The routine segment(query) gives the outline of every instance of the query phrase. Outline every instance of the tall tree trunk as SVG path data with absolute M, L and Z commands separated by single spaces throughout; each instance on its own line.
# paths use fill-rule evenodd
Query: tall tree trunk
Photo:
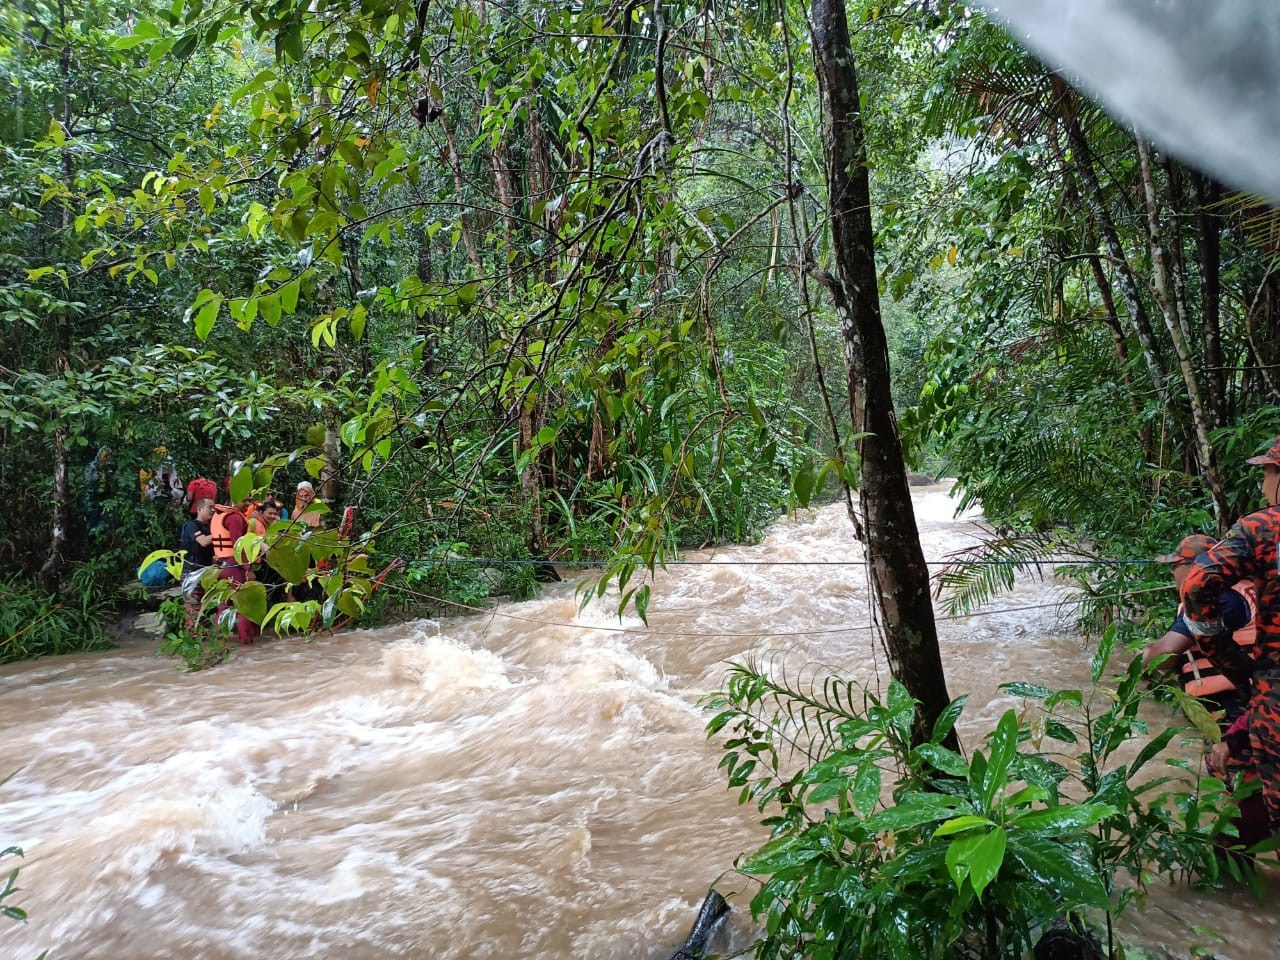
M 446 114 L 442 112 L 438 119 L 446 144 L 447 159 L 452 176 L 455 190 L 460 203 L 467 196 L 466 185 L 457 140 Z M 486 272 L 478 252 L 467 208 L 464 204 L 458 220 L 459 230 L 463 244 L 477 280 L 482 279 Z M 489 295 L 486 290 L 485 296 L 488 301 Z
M 1075 96 L 1066 82 L 1055 76 L 1052 80 L 1058 98 L 1060 114 L 1071 150 L 1074 169 L 1086 201 L 1097 222 L 1136 336 L 1141 348 L 1158 397 L 1163 406 L 1166 402 L 1166 390 L 1162 366 L 1151 326 L 1145 311 L 1135 276 L 1128 262 L 1094 168 L 1092 154 L 1075 108 Z
M 1215 419 L 1215 427 L 1227 422 L 1227 396 L 1220 323 L 1221 285 L 1220 281 L 1222 217 L 1213 208 L 1222 197 L 1222 188 L 1219 183 L 1198 173 L 1192 173 L 1191 180 L 1197 207 L 1197 242 L 1201 276 L 1201 304 L 1206 372 L 1210 390 L 1209 404 Z
M 1243 325 L 1249 358 L 1266 386 L 1272 403 L 1280 403 L 1280 377 L 1272 366 L 1272 358 L 1275 352 L 1270 346 L 1272 342 L 1280 342 L 1280 311 L 1276 310 L 1279 302 L 1280 273 L 1268 267 L 1252 303 L 1245 312 Z M 1258 330 L 1261 320 L 1262 330 Z
M 520 476 L 521 499 L 528 505 L 530 513 L 529 520 L 528 545 L 534 556 L 546 556 L 547 548 L 541 503 L 541 449 L 532 457 Z M 543 426 L 542 405 L 541 399 L 529 406 L 522 399 L 517 401 L 521 406 L 518 415 L 520 443 L 520 451 L 526 451 L 531 447 L 534 439 Z
M 560 214 L 546 208 L 546 202 L 552 198 L 556 185 L 552 153 L 547 143 L 548 131 L 545 127 L 537 92 L 533 91 L 526 104 L 528 115 L 526 129 L 528 144 L 526 179 L 526 216 L 532 221 L 533 207 L 543 202 L 541 223 L 548 236 L 553 236 Z M 546 424 L 546 400 L 541 391 L 546 389 L 546 381 L 539 375 L 539 364 L 546 363 L 546 355 L 535 364 L 529 357 L 528 345 L 545 334 L 539 327 L 526 322 L 521 327 L 513 351 L 525 361 L 535 375 L 534 384 L 514 399 L 514 413 L 519 425 L 519 451 L 521 455 L 532 448 L 534 439 Z M 529 507 L 528 547 L 535 556 L 545 556 L 548 550 L 542 505 L 544 450 L 540 447 L 529 460 L 519 478 L 521 500 Z M 541 266 L 540 279 L 548 284 L 554 281 L 553 257 L 548 256 Z
M 796 70 L 793 58 L 793 43 L 787 7 L 780 8 L 780 20 L 786 63 L 787 84 L 779 105 L 784 131 L 787 205 L 791 242 L 794 247 L 799 295 L 799 318 L 804 328 L 823 409 L 831 432 L 834 456 L 841 465 L 839 481 L 841 496 L 856 539 L 865 543 L 865 536 L 853 498 L 850 471 L 844 468 L 852 461 L 847 454 L 839 417 L 834 409 L 825 371 L 825 364 L 818 348 L 814 307 L 809 280 L 818 273 L 814 268 L 813 232 L 810 228 L 804 188 L 796 169 L 797 161 L 790 107 L 795 91 Z
M 1202 476 L 1210 494 L 1219 528 L 1224 533 L 1234 518 L 1217 468 L 1216 455 L 1209 434 L 1209 427 L 1198 381 L 1193 368 L 1188 346 L 1177 311 L 1168 263 L 1165 255 L 1149 147 L 1140 135 L 1136 139 L 1147 214 L 1147 223 L 1154 277 L 1155 295 L 1173 344 L 1191 410 L 1196 450 Z
M 340 494 L 340 454 L 341 448 L 339 415 L 336 408 L 330 407 L 324 412 L 324 439 L 322 449 L 324 463 L 319 476 L 321 486 L 320 497 L 331 506 L 337 505 Z
M 423 339 L 421 370 L 424 375 L 433 376 L 442 370 L 440 351 L 440 328 L 436 311 L 429 307 L 421 315 L 418 329 Z M 420 222 L 415 228 L 417 247 L 417 277 L 424 284 L 432 283 L 434 276 L 430 240 L 424 227 Z
M 941 662 L 926 566 L 919 538 L 891 396 L 887 344 L 880 312 L 871 215 L 866 142 L 844 0 L 814 0 L 812 11 L 813 42 L 828 144 L 827 168 L 834 274 L 820 277 L 831 293 L 843 331 L 850 407 L 860 455 L 861 480 L 859 494 L 871 580 L 880 611 L 891 672 L 920 704 L 913 736 L 918 741 L 926 740 L 949 701 Z
M 40 570 L 40 577 L 48 583 L 56 583 L 66 561 L 71 498 L 69 475 L 69 433 L 65 419 L 60 414 L 54 430 L 52 457 L 53 484 L 49 550 Z M 58 61 L 62 90 L 62 125 L 68 136 L 72 127 L 71 106 L 71 49 L 64 1 L 60 0 L 58 8 L 63 44 Z M 66 377 L 70 366 L 71 334 L 71 318 L 67 307 L 58 312 L 55 322 L 56 349 L 55 368 L 57 377 Z M 73 157 L 69 147 L 61 151 L 61 165 L 66 189 L 75 191 Z M 69 244 L 72 234 L 72 219 L 71 200 L 68 196 L 62 200 L 62 241 Z
M 1145 462 L 1151 462 L 1154 456 L 1153 435 L 1150 423 L 1142 415 L 1141 404 L 1137 396 L 1129 366 L 1130 360 L 1128 347 L 1123 329 L 1120 323 L 1112 290 L 1101 260 L 1096 253 L 1096 242 L 1090 237 L 1089 263 L 1106 315 L 1105 321 L 1111 334 L 1120 372 L 1121 381 L 1128 395 L 1135 423 L 1141 423 L 1139 437 Z

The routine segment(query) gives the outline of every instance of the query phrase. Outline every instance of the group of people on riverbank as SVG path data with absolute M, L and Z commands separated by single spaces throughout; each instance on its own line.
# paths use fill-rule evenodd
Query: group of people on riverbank
M 1248 846 L 1272 834 L 1280 835 L 1280 555 L 1280 440 L 1279 436 L 1268 451 L 1246 462 L 1263 467 L 1262 492 L 1267 506 L 1240 519 L 1221 540 L 1195 533 L 1184 538 L 1173 552 L 1156 559 L 1171 566 L 1181 602 L 1176 621 L 1161 639 L 1147 646 L 1144 658 L 1149 662 L 1162 658 L 1177 670 L 1183 688 L 1215 712 L 1223 737 L 1209 752 L 1209 769 L 1227 782 L 1256 781 L 1260 791 L 1241 803 L 1240 841 Z
M 322 525 L 322 516 L 312 483 L 304 480 L 297 484 L 292 514 L 276 491 L 269 491 L 260 499 L 247 497 L 232 505 L 218 505 L 214 498 L 217 488 L 210 480 L 196 479 L 187 486 L 193 517 L 182 526 L 179 548 L 183 551 L 183 590 L 186 597 L 186 628 L 190 631 L 198 630 L 205 593 L 205 571 L 217 568 L 219 579 L 238 586 L 255 581 L 264 583 L 269 599 L 307 600 L 319 589 L 313 584 L 289 584 L 266 560 L 273 541 L 264 539 L 256 552 L 237 550 L 237 546 L 248 533 L 263 537 L 274 529 L 280 537 L 291 535 L 289 530 L 279 530 L 275 525 L 284 520 L 308 529 L 317 529 Z M 232 606 L 229 599 L 218 606 L 216 620 L 235 618 L 234 631 L 242 644 L 252 644 L 259 634 L 259 625 Z

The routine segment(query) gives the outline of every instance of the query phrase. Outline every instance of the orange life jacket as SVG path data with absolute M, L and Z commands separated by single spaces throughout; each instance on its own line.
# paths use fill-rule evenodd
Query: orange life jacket
M 1235 689 L 1234 685 L 1211 661 L 1197 644 L 1184 654 L 1184 661 L 1181 666 L 1181 679 L 1185 692 L 1196 697 L 1209 697 Z M 1256 587 L 1252 579 L 1239 582 L 1232 587 L 1246 602 L 1250 615 L 1246 625 L 1233 633 L 1232 637 L 1235 643 L 1251 652 L 1256 642 L 1256 618 L 1257 606 Z M 1180 606 L 1179 615 L 1183 612 Z
M 230 561 L 234 560 L 234 547 L 237 538 L 233 537 L 226 527 L 226 520 L 233 514 L 237 513 L 234 507 L 219 505 L 215 505 L 215 512 L 210 524 L 215 563 Z M 247 523 L 247 531 L 261 535 L 266 533 L 266 527 L 261 518 L 253 515 L 252 506 L 245 516 Z

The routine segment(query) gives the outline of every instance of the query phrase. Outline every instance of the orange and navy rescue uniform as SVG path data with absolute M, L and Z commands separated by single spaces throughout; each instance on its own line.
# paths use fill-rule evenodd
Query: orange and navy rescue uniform
M 1272 506 L 1243 517 L 1218 544 L 1196 559 L 1183 586 L 1188 626 L 1199 636 L 1209 636 L 1222 632 L 1219 598 L 1221 592 L 1239 580 L 1253 580 L 1258 584 L 1255 656 L 1249 712 L 1249 739 L 1262 786 L 1262 794 L 1273 831 L 1280 832 L 1280 571 L 1277 548 L 1280 538 L 1280 506 Z
M 1232 611 L 1245 623 L 1230 633 L 1230 641 L 1226 640 L 1225 632 L 1218 637 L 1196 639 L 1185 625 L 1185 611 L 1180 605 L 1177 619 L 1170 630 L 1195 640 L 1193 647 L 1181 656 L 1179 680 L 1186 693 L 1199 698 L 1214 698 L 1236 693 L 1237 687 L 1228 674 L 1238 673 L 1238 664 L 1248 662 L 1247 671 L 1252 671 L 1252 655 L 1256 640 L 1256 618 L 1257 590 L 1253 581 L 1243 581 L 1232 586 L 1232 591 L 1240 597 Z M 1243 709 L 1249 694 L 1246 677 L 1246 688 L 1239 691 L 1240 708 L 1225 721 L 1230 724 Z M 1229 644 L 1233 649 L 1223 649 L 1222 645 Z

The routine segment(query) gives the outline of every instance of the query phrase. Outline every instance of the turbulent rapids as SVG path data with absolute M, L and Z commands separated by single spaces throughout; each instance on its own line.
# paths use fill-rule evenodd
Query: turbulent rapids
M 571 583 L 553 585 L 541 598 L 468 619 L 421 622 L 303 642 L 288 638 L 241 650 L 218 669 L 186 675 L 147 646 L 17 665 L 0 670 L 0 774 L 15 774 L 0 790 L 0 846 L 23 846 L 20 904 L 32 920 L 0 927 L 3 956 L 33 959 L 46 948 L 52 958 L 428 957 L 433 958 L 667 958 L 676 950 L 713 882 L 734 906 L 727 933 L 733 947 L 750 942 L 749 882 L 731 873 L 735 856 L 762 841 L 763 832 L 722 781 L 697 698 L 720 684 L 725 659 L 781 654 L 875 684 L 883 664 L 869 631 L 866 583 L 841 506 L 780 522 L 761 545 L 695 553 L 656 577 L 649 625 L 614 616 L 608 600 L 579 614 Z M 1054 584 L 1025 583 L 993 605 L 999 612 L 943 623 L 943 652 L 951 694 L 970 694 L 961 734 L 982 730 L 1013 702 L 996 689 L 1001 680 L 1024 679 L 1056 686 L 1087 684 L 1088 655 Z M 1231 947 L 1211 943 L 1218 956 L 1262 960 L 1276 955 L 1275 910 L 1244 898 L 1179 889 L 1160 893 L 1131 935 L 1146 944 L 1204 942 L 1191 923 L 1229 931 Z M 955 519 L 944 487 L 916 492 L 926 557 L 938 559 L 980 535 L 969 518 Z

